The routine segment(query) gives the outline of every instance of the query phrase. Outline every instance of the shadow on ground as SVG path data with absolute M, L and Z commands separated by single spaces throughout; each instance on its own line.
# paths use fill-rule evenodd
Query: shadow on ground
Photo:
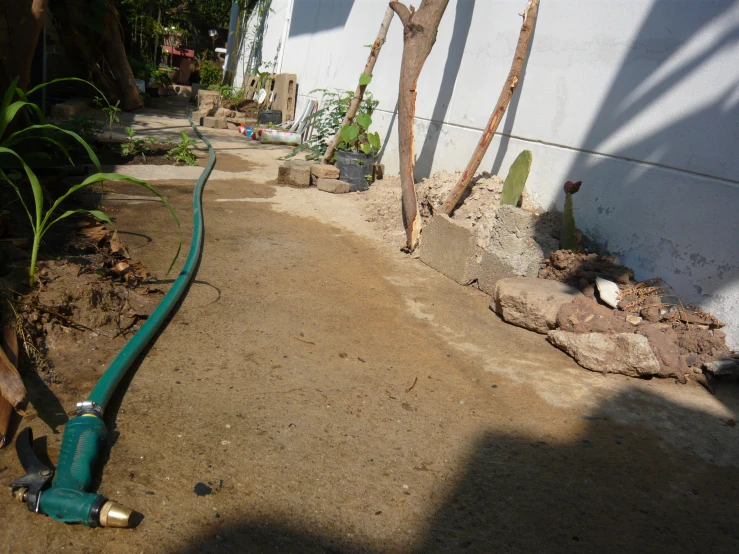
M 244 521 L 219 527 L 193 540 L 183 553 L 252 552 L 376 552 L 401 551 L 417 553 L 440 552 L 739 552 L 739 530 L 732 520 L 739 507 L 739 490 L 737 466 L 720 465 L 721 443 L 738 431 L 724 420 L 668 402 L 660 397 L 634 390 L 618 395 L 591 414 L 581 417 L 582 432 L 575 442 L 555 444 L 521 436 L 482 433 L 470 447 L 468 460 L 454 482 L 453 492 L 445 498 L 427 500 L 440 505 L 422 530 L 421 538 L 403 548 L 347 536 L 346 530 L 338 529 L 329 536 L 286 521 Z M 692 448 L 667 440 L 686 420 L 704 431 L 700 437 L 685 437 Z M 642 425 L 622 421 L 625 408 L 637 420 L 660 418 L 660 434 Z M 402 527 L 402 522 L 387 522 L 388 528 Z M 367 518 L 381 518 L 383 514 L 367 513 Z

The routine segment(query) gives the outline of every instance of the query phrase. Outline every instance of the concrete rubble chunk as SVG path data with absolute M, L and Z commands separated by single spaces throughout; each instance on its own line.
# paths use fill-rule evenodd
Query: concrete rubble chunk
M 559 330 L 555 330 L 548 333 L 548 339 L 555 346 L 569 355 L 581 366 L 592 371 L 621 374 L 632 377 L 641 377 L 654 376 L 660 374 L 660 365 L 646 337 L 637 334 L 625 333 L 608 334 L 604 333 L 590 333 L 580 334 Z
M 285 162 L 279 167 L 277 180 L 279 184 L 302 188 L 310 187 L 311 181 L 311 162 L 303 160 L 290 160 Z
M 460 284 L 467 285 L 476 280 L 478 265 L 476 259 L 476 239 L 472 225 L 466 221 L 455 221 L 442 213 L 433 217 L 425 226 L 422 233 L 420 251 L 420 259 L 424 263 Z
M 316 180 L 316 185 L 319 190 L 326 192 L 338 194 L 350 192 L 350 184 L 346 182 L 335 179 L 327 179 L 321 178 Z
M 227 123 L 224 118 L 210 117 L 202 117 L 201 126 L 209 128 L 220 129 L 227 129 Z
M 732 359 L 716 360 L 703 365 L 704 369 L 715 376 L 728 376 L 739 377 L 739 358 L 730 358 Z
M 513 277 L 499 280 L 495 287 L 491 301 L 490 308 L 503 318 L 507 322 L 543 334 L 556 327 L 558 312 L 562 306 L 583 295 L 578 289 L 557 281 L 526 277 Z
M 333 165 L 325 164 L 313 164 L 311 167 L 311 175 L 316 179 L 339 179 L 340 174 L 340 170 Z
M 545 217 L 538 218 L 533 214 L 516 207 L 505 205 L 496 210 L 492 223 L 489 241 L 482 253 L 478 275 L 478 286 L 484 292 L 492 296 L 497 281 L 504 278 L 515 277 L 537 277 L 542 259 L 547 257 L 559 247 L 558 240 L 550 236 Z
M 221 94 L 218 92 L 205 89 L 199 89 L 198 92 L 198 108 L 200 109 L 205 107 L 209 108 L 216 107 L 220 106 L 221 100 Z

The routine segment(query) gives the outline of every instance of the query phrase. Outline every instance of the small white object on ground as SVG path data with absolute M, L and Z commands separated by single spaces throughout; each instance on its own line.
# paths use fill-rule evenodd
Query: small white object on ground
M 617 309 L 620 296 L 620 290 L 617 284 L 601 277 L 596 277 L 596 284 L 601 300 L 609 306 Z

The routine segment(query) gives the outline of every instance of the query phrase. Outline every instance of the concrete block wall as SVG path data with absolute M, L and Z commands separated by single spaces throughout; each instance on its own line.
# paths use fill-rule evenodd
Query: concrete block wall
M 635 269 L 637 279 L 661 276 L 688 302 L 695 303 L 726 321 L 729 343 L 739 349 L 739 164 L 739 4 L 733 0 L 560 0 L 542 3 L 524 76 L 480 169 L 505 174 L 520 150 L 530 149 L 535 157 L 526 189 L 541 207 L 562 207 L 565 180 L 583 180 L 583 187 L 575 198 L 577 225 Z M 416 121 L 417 178 L 442 170 L 462 170 L 474 149 L 509 70 L 518 35 L 524 0 L 450 0 L 434 47 L 419 80 Z M 354 89 L 367 57 L 366 45 L 373 41 L 387 4 L 377 0 L 273 0 L 263 44 L 263 61 L 277 63 L 277 71 L 297 74 L 302 95 L 316 88 Z M 380 102 L 373 121 L 384 142 L 382 161 L 389 175 L 397 172 L 397 92 L 403 33 L 397 18 L 392 24 L 369 88 Z

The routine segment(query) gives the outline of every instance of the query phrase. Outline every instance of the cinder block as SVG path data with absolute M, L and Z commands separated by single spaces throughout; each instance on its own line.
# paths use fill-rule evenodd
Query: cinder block
M 228 129 L 227 123 L 225 118 L 209 117 L 203 117 L 201 120 L 201 126 L 210 128 L 219 129 Z
M 297 75 L 293 74 L 277 74 L 274 79 L 273 93 L 271 109 L 282 111 L 283 117 L 283 121 L 295 120 L 295 110 L 297 86 Z
M 545 215 L 538 219 L 534 214 L 516 207 L 505 205 L 497 210 L 493 219 L 489 242 L 481 257 L 478 274 L 478 287 L 484 292 L 492 296 L 497 280 L 514 277 L 537 277 L 541 261 L 558 248 L 558 241 L 549 234 L 555 218 Z
M 318 189 L 327 192 L 337 194 L 341 194 L 350 192 L 350 184 L 346 182 L 335 179 L 328 179 L 320 178 L 316 180 L 316 185 Z
M 466 285 L 474 281 L 477 277 L 478 264 L 476 260 L 476 240 L 472 224 L 466 221 L 455 221 L 442 213 L 433 217 L 424 227 L 421 239 L 420 254 L 421 261 L 448 277 L 461 284 Z
M 303 188 L 311 186 L 311 162 L 300 160 L 285 161 L 279 168 L 277 180 L 279 184 Z

